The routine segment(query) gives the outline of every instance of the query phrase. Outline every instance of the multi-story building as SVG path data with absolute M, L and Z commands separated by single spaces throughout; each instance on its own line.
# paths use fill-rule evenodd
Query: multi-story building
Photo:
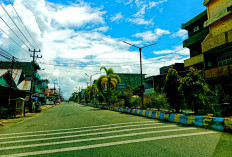
M 172 68 L 176 69 L 178 72 L 183 71 L 185 71 L 184 63 L 177 63 L 167 66 L 165 66 L 160 68 L 160 75 L 167 74 L 169 69 Z
M 232 0 L 205 0 L 203 4 L 207 7 L 208 19 L 203 25 L 210 30 L 208 35 L 202 43 L 202 47 L 204 58 L 204 64 L 205 70 L 204 74 L 206 79 L 211 80 L 213 79 L 228 85 L 232 83 L 231 79 L 232 67 Z
M 184 29 L 188 31 L 188 39 L 186 39 L 183 43 L 183 47 L 185 47 L 189 48 L 190 52 L 190 58 L 184 61 L 184 67 L 188 68 L 190 67 L 194 67 L 198 69 L 199 70 L 203 70 L 203 56 L 202 51 L 201 44 L 208 34 L 209 32 L 209 28 L 205 27 L 204 26 L 204 22 L 207 21 L 207 10 L 204 11 L 186 23 L 184 24 L 182 24 L 182 29 Z
M 172 68 L 176 69 L 179 75 L 184 76 L 185 76 L 186 72 L 187 72 L 184 66 L 184 63 L 177 63 L 173 64 L 169 66 L 165 66 L 160 68 L 160 75 L 151 76 L 146 78 L 145 79 L 145 93 L 151 94 L 149 93 L 152 93 L 150 92 L 154 90 L 160 92 L 161 92 L 162 88 L 163 88 L 165 79 L 169 69 Z
M 128 84 L 129 85 L 133 87 L 136 87 L 141 84 L 141 76 L 140 74 L 130 73 L 114 73 L 117 75 L 121 78 L 121 82 L 122 83 L 118 84 L 117 90 L 121 90 L 125 88 Z M 143 82 L 144 84 L 145 76 L 146 74 L 143 74 Z

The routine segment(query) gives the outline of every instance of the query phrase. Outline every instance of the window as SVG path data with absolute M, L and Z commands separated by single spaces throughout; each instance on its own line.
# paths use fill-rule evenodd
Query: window
M 199 30 L 199 26 L 195 26 L 197 27 L 194 27 L 193 32 L 197 32 Z
M 227 12 L 232 11 L 232 6 L 228 7 L 227 8 Z
M 232 55 L 228 55 L 228 56 L 221 57 L 217 59 L 218 64 L 219 68 L 221 66 L 227 65 L 232 63 Z

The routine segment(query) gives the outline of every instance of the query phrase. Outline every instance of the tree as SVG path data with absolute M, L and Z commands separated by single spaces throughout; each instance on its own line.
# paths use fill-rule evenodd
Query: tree
M 73 92 L 71 98 L 70 96 L 69 100 L 72 101 L 76 102 L 78 98 L 78 93 L 77 92 Z
M 122 90 L 122 96 L 124 100 L 124 105 L 127 107 L 132 107 L 131 101 L 134 91 L 134 87 L 128 85 L 129 86 L 125 86 L 127 87 Z
M 154 93 L 152 94 L 151 95 L 151 101 L 152 107 L 157 108 L 159 111 L 161 108 L 164 109 L 168 108 L 168 104 L 166 96 L 164 93 Z
M 106 67 L 102 67 L 101 66 L 100 71 L 103 69 L 104 71 L 105 69 L 106 75 L 102 75 L 98 78 L 97 83 L 97 87 L 98 87 L 100 91 L 104 93 L 104 92 L 108 93 L 106 95 L 107 103 L 109 106 L 109 102 L 110 94 L 111 90 L 115 90 L 117 86 L 121 81 L 120 77 L 118 75 L 114 74 L 114 70 L 111 68 L 107 69 Z
M 181 84 L 179 88 L 183 92 L 186 104 L 190 108 L 197 114 L 198 114 L 199 110 L 203 109 L 204 107 L 204 105 L 208 105 L 209 103 L 209 94 L 213 94 L 206 83 L 202 75 L 195 69 L 194 68 L 190 68 L 190 72 L 181 80 Z
M 167 101 L 169 102 L 170 108 L 175 109 L 175 110 L 177 113 L 179 112 L 181 107 L 182 107 L 181 98 L 182 93 L 178 90 L 180 83 L 180 77 L 175 69 L 171 68 L 168 71 L 168 73 L 165 80 L 164 88 L 163 90 L 166 95 Z
M 93 100 L 94 96 L 96 96 L 96 94 L 97 94 L 99 90 L 98 91 L 97 85 L 93 84 L 94 85 L 90 85 L 85 89 L 84 93 L 85 91 L 85 95 L 86 93 L 88 97 L 90 100 Z

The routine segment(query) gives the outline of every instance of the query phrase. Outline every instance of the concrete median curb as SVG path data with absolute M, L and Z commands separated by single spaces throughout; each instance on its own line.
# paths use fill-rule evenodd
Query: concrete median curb
M 143 110 L 139 109 L 135 109 L 118 107 L 111 107 L 98 105 L 88 104 L 84 103 L 86 104 L 81 104 L 83 105 L 92 107 L 105 109 L 114 111 L 126 113 L 130 114 L 137 115 L 149 118 L 162 120 L 171 122 L 178 123 L 185 125 L 192 125 L 207 128 L 214 129 L 214 130 L 230 132 L 232 131 L 232 118 L 223 118 L 207 116 L 187 115 L 187 114 L 167 113 L 160 111 Z

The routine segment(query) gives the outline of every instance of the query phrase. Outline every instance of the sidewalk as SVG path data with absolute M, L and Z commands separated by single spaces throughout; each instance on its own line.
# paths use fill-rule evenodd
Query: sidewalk
M 2 129 L 10 126 L 14 124 L 25 120 L 35 116 L 41 113 L 45 112 L 49 109 L 55 106 L 53 105 L 46 105 L 42 106 L 42 111 L 39 113 L 26 113 L 25 117 L 20 117 L 22 116 L 18 115 L 14 118 L 4 119 L 0 119 L 0 129 Z

